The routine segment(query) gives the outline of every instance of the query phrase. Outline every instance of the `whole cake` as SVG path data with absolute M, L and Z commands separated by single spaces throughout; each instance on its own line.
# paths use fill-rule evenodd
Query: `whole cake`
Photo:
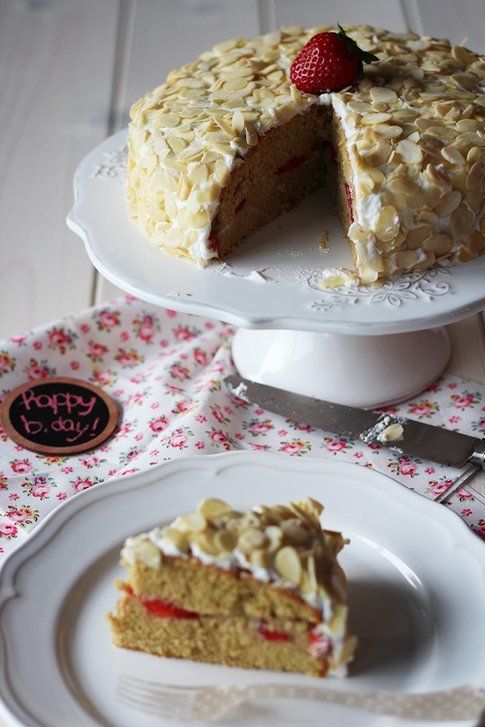
M 362 49 L 378 56 L 352 84 L 336 93 L 302 93 L 290 80 L 290 66 L 312 36 L 334 29 L 290 27 L 256 38 L 225 41 L 168 76 L 166 82 L 132 106 L 129 130 L 128 195 L 130 214 L 154 244 L 175 255 L 204 265 L 213 258 L 223 258 L 245 238 L 325 183 L 336 193 L 338 210 L 351 247 L 357 277 L 365 284 L 409 270 L 424 270 L 443 258 L 467 261 L 485 250 L 484 188 L 485 184 L 485 58 L 449 41 L 357 25 L 346 30 Z
M 255 507 L 244 513 L 236 511 L 221 499 L 211 498 L 201 502 L 195 512 L 177 518 L 171 525 L 128 538 L 122 550 L 122 564 L 128 568 L 127 582 L 118 584 L 123 594 L 110 618 L 114 644 L 159 655 L 234 666 L 301 672 L 321 676 L 331 673 L 344 674 L 355 650 L 356 640 L 348 631 L 345 575 L 335 559 L 345 542 L 340 533 L 322 529 L 320 522 L 321 505 L 310 497 L 297 504 Z

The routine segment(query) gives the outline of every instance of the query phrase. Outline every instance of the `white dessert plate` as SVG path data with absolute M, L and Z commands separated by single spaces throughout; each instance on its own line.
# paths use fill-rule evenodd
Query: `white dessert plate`
M 151 716 L 121 702 L 115 691 L 121 677 L 135 677 L 160 684 L 213 685 L 264 683 L 325 685 L 325 681 L 300 675 L 230 668 L 155 657 L 113 647 L 105 615 L 118 599 L 113 579 L 123 576 L 117 559 L 124 537 L 166 522 L 191 508 L 204 496 L 224 497 L 240 509 L 261 502 L 282 502 L 308 495 L 325 502 L 324 522 L 329 528 L 340 529 L 351 539 L 340 560 L 348 575 L 352 624 L 361 644 L 349 678 L 327 680 L 330 686 L 344 690 L 391 690 L 417 692 L 446 689 L 463 683 L 485 686 L 485 633 L 482 608 L 485 601 L 485 547 L 456 515 L 368 469 L 346 463 L 250 453 L 232 453 L 175 460 L 143 473 L 107 482 L 77 496 L 52 513 L 5 563 L 0 577 L 0 694 L 9 723 L 50 727 L 86 727 L 96 725 L 123 727 L 148 727 L 180 724 L 176 719 Z M 224 725 L 301 725 L 332 724 L 347 727 L 402 725 L 406 722 L 338 707 L 288 699 L 248 705 L 217 723 Z
M 67 219 L 68 226 L 81 237 L 92 263 L 111 282 L 141 299 L 161 306 L 215 318 L 248 328 L 271 328 L 368 335 L 419 330 L 458 320 L 485 308 L 485 256 L 465 264 L 441 267 L 389 281 L 379 288 L 366 287 L 322 289 L 320 283 L 323 268 L 352 267 L 351 255 L 341 227 L 326 193 L 322 190 L 306 200 L 295 209 L 266 226 L 248 240 L 222 264 L 217 262 L 202 270 L 195 265 L 172 257 L 151 246 L 128 216 L 123 185 L 126 165 L 126 130 L 103 141 L 82 161 L 75 175 L 75 204 Z M 319 245 L 324 227 L 328 232 L 329 244 L 325 251 Z

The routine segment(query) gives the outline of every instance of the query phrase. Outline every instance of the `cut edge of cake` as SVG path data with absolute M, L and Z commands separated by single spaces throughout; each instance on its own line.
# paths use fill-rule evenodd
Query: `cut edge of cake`
M 195 512 L 178 518 L 171 524 L 127 539 L 122 550 L 122 563 L 127 569 L 126 582 L 117 582 L 121 595 L 114 612 L 109 615 L 114 644 L 162 656 L 250 668 L 261 668 L 300 672 L 319 676 L 345 674 L 356 647 L 356 638 L 349 633 L 345 575 L 337 561 L 337 554 L 346 542 L 339 533 L 322 529 L 320 523 L 321 504 L 310 498 L 284 506 L 258 506 L 244 513 L 234 510 L 222 500 L 211 498 L 201 502 Z

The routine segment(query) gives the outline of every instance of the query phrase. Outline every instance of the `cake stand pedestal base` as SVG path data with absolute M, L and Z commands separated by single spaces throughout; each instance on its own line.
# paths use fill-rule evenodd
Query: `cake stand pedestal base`
M 443 371 L 449 359 L 451 348 L 448 335 L 442 327 L 405 333 L 384 335 L 348 335 L 286 330 L 267 330 L 239 329 L 233 341 L 232 350 L 235 365 L 242 376 L 254 381 L 325 400 L 357 407 L 374 408 L 398 402 L 414 396 L 431 384 Z

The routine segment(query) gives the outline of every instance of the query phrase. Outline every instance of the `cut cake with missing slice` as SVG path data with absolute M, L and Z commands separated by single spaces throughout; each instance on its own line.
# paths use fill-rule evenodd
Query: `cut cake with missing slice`
M 468 261 L 485 252 L 485 153 L 483 132 L 485 119 L 485 57 L 445 40 L 360 25 L 345 29 L 362 50 L 378 56 L 349 86 L 336 92 L 316 94 L 299 91 L 289 77 L 293 61 L 315 34 L 338 31 L 329 25 L 308 30 L 296 25 L 254 38 L 240 38 L 218 44 L 192 62 L 172 71 L 164 83 L 132 106 L 128 143 L 128 206 L 131 217 L 153 244 L 176 256 L 204 266 L 212 259 L 224 259 L 242 240 L 288 210 L 327 181 L 329 192 L 335 192 L 343 229 L 350 243 L 357 280 L 366 285 L 397 275 L 426 270 L 437 261 Z M 339 283 L 324 276 L 325 287 Z M 332 145 L 335 164 L 327 163 Z
M 122 563 L 128 570 L 126 582 L 118 584 L 122 594 L 114 612 L 109 615 L 114 643 L 118 646 L 170 657 L 249 668 L 259 668 L 299 672 L 320 676 L 331 674 L 344 675 L 356 647 L 356 638 L 350 635 L 347 623 L 346 579 L 337 561 L 337 554 L 346 542 L 338 532 L 323 530 L 320 523 L 321 504 L 309 498 L 297 504 L 267 506 L 259 505 L 246 512 L 237 512 L 222 500 L 211 498 L 201 502 L 195 512 L 178 518 L 171 524 L 127 539 L 122 550 Z

